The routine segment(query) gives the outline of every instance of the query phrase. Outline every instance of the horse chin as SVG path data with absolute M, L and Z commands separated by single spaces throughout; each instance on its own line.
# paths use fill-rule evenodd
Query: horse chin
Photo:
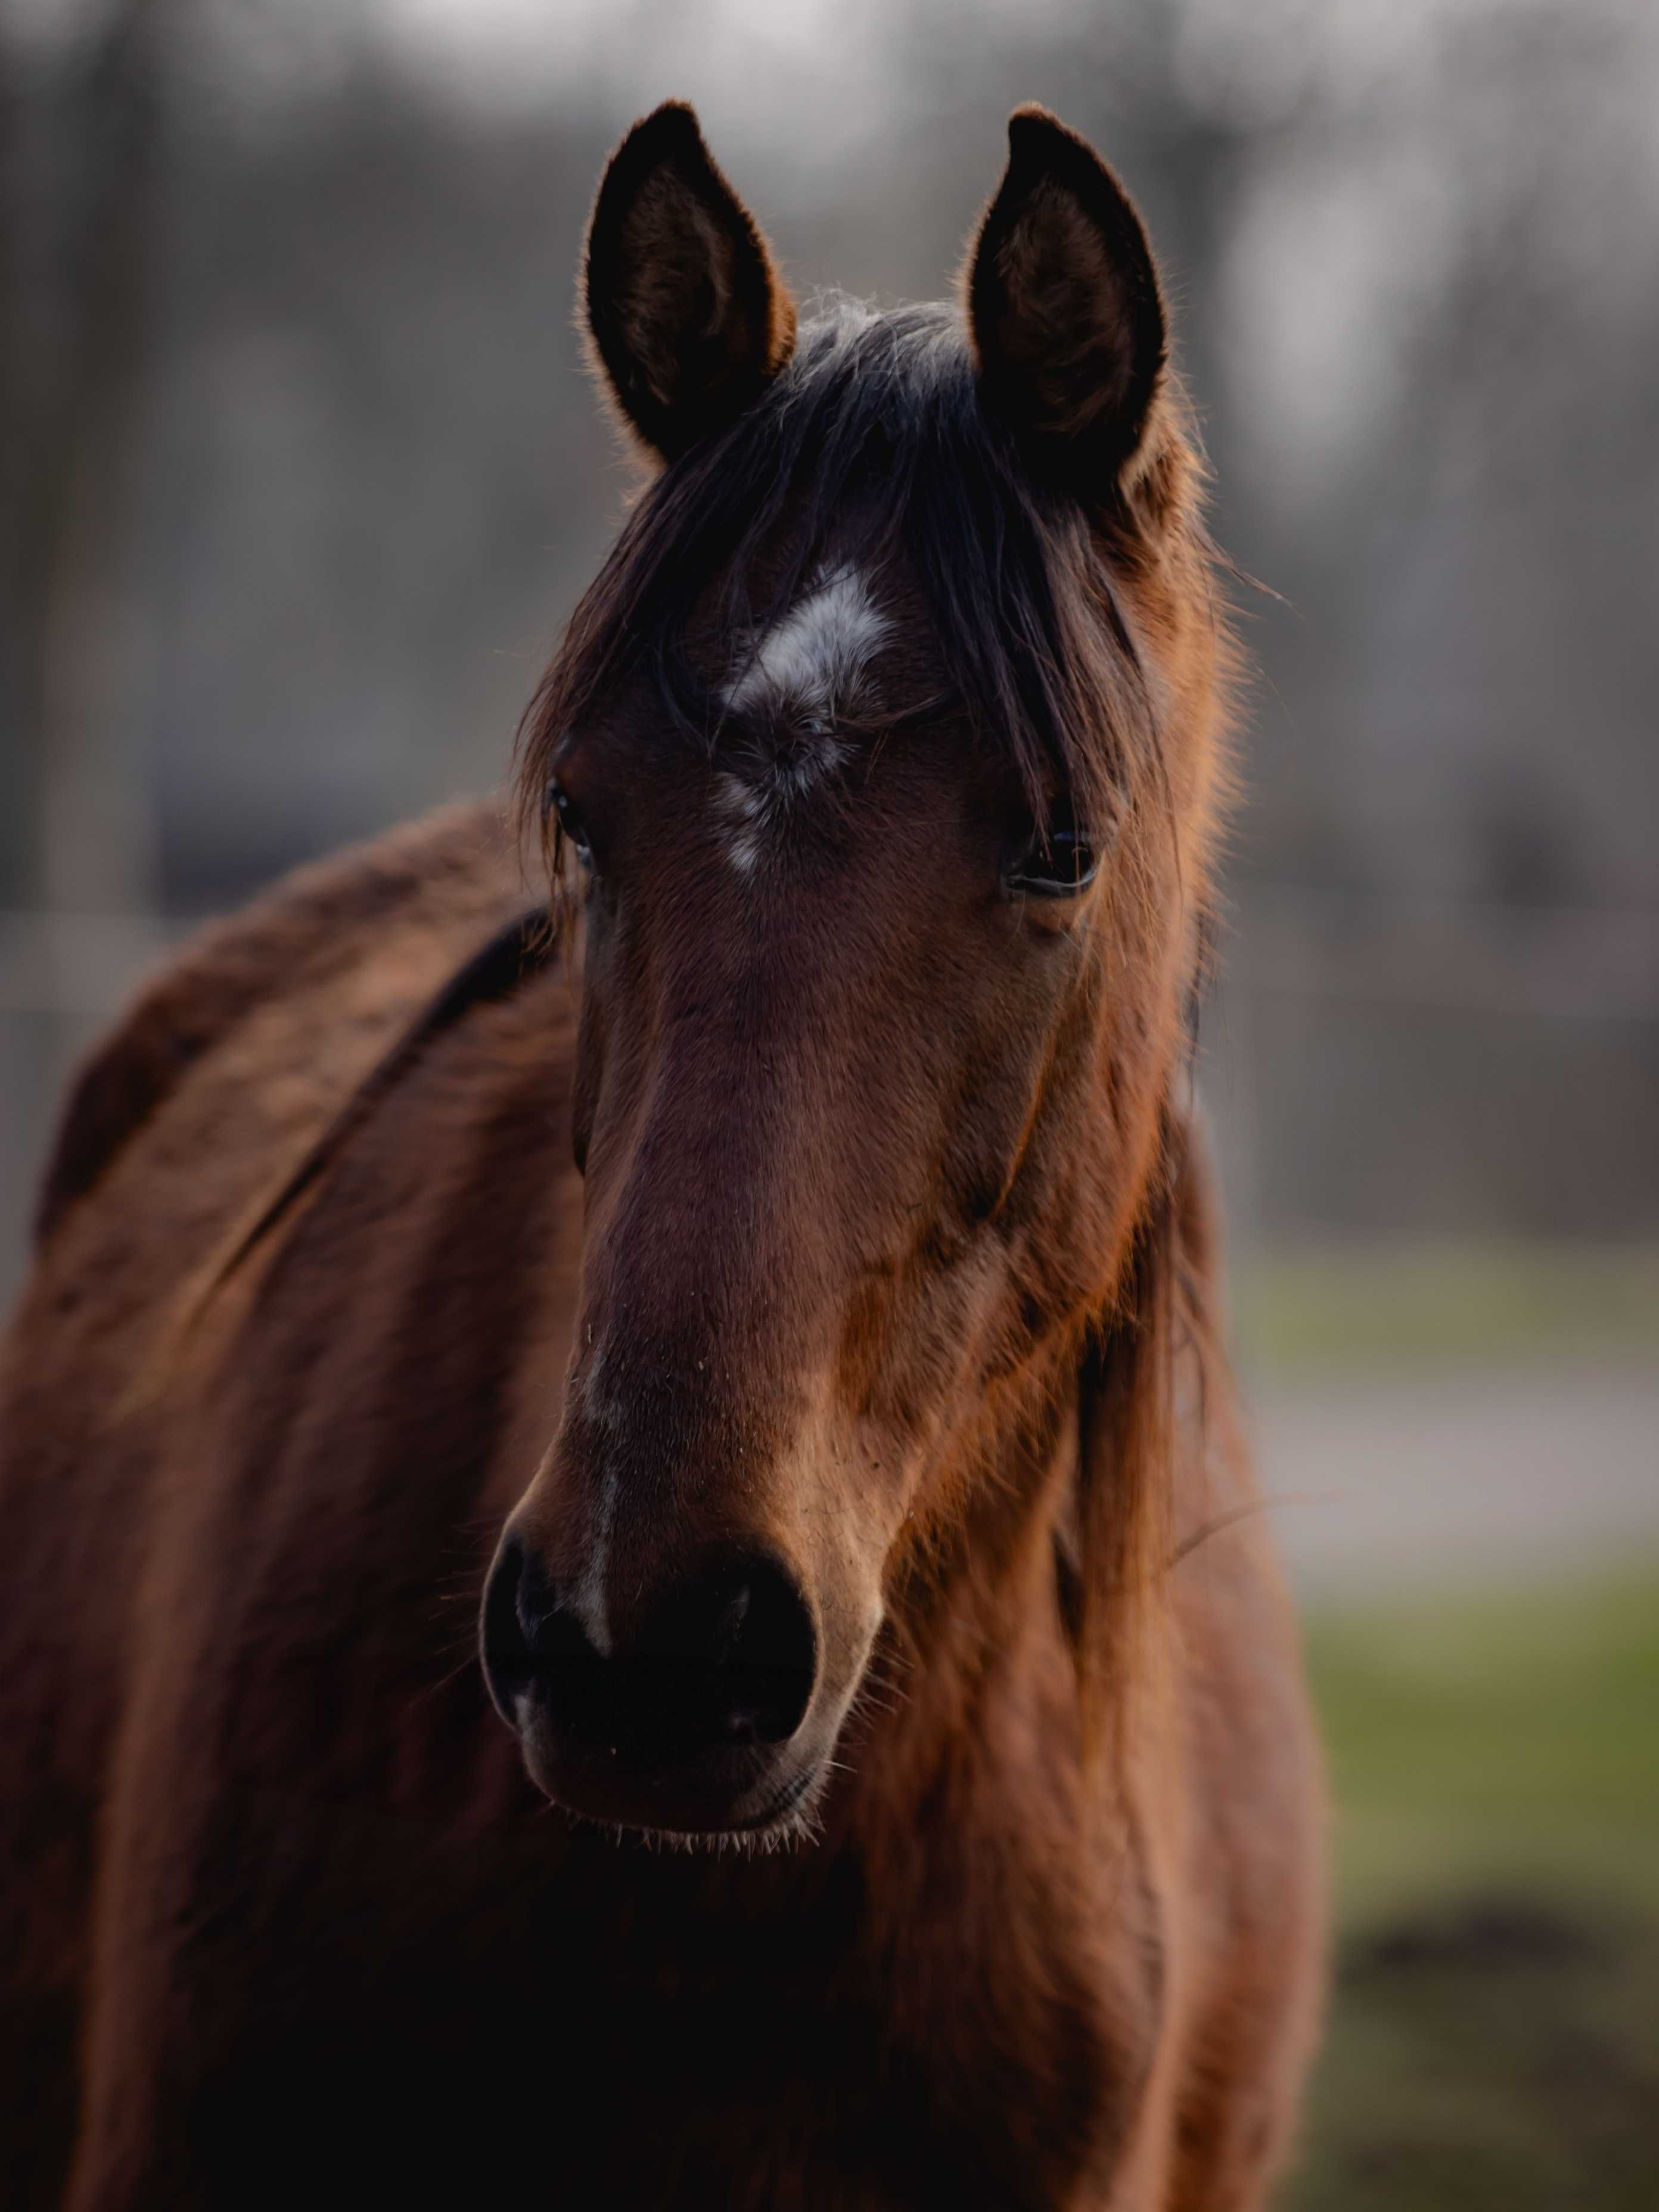
M 822 1832 L 815 1813 L 824 1790 L 824 1769 L 809 1766 L 759 1813 L 730 1826 L 691 1829 L 648 1826 L 621 1829 L 621 1832 L 634 1834 L 650 1848 L 714 1855 L 728 1851 L 760 1856 L 783 1850 L 816 1844 Z
M 650 1844 L 687 1850 L 768 1850 L 816 1835 L 813 1812 L 822 1793 L 826 1762 L 814 1755 L 786 1759 L 751 1750 L 727 1752 L 693 1770 L 643 1771 L 603 1753 L 565 1746 L 533 1725 L 520 1729 L 525 1767 L 532 1783 L 554 1804 L 577 1821 L 618 1834 L 636 1834 Z

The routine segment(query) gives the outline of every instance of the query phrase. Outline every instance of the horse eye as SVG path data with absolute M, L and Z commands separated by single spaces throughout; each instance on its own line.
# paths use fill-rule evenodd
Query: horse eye
M 1073 897 L 1089 886 L 1098 872 L 1099 858 L 1093 845 L 1078 826 L 1069 802 L 1060 801 L 1054 805 L 1046 829 L 1033 828 L 1007 867 L 1004 878 L 1005 888 L 1021 896 L 1053 898 Z
M 555 814 L 562 834 L 573 848 L 583 865 L 591 865 L 591 848 L 589 836 L 579 812 L 569 794 L 554 781 L 548 785 L 546 799 L 547 811 Z

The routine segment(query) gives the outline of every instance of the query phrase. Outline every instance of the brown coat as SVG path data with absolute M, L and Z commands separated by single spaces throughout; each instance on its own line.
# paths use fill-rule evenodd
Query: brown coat
M 524 896 L 488 812 L 445 816 L 304 875 L 183 957 L 96 1059 L 59 1142 L 60 1180 L 91 1128 L 108 1152 L 94 1200 L 67 1200 L 9 1335 L 0 1394 L 0 1610 L 1 2175 L 9 2207 L 56 2206 L 75 2153 L 77 2209 L 485 2198 L 498 2181 L 567 2203 L 877 2205 L 1247 2203 L 1262 2160 L 1279 2148 L 1312 2029 L 1319 1932 L 1311 1736 L 1282 1600 L 1249 1520 L 1202 1541 L 1172 1576 L 1181 1634 L 1153 1771 L 1108 1850 L 1079 1824 L 1075 1702 L 1052 1602 L 1043 1553 L 1015 1559 L 938 1639 L 938 1673 L 866 1721 L 857 1778 L 820 1845 L 761 1859 L 660 1855 L 550 1816 L 487 1706 L 472 1653 L 473 1607 L 497 1531 L 555 1421 L 579 1261 L 579 1196 L 566 1133 L 572 994 L 557 969 L 459 1023 L 401 1082 L 251 1276 L 181 1345 L 178 1289 L 289 1169 L 411 1016 Z M 1248 1480 L 1225 1455 L 1182 1471 L 1176 1526 L 1190 1534 L 1219 1518 Z M 1006 1613 L 990 1654 L 976 1647 L 993 1595 Z M 1087 2175 L 1123 2167 L 1107 2196 Z

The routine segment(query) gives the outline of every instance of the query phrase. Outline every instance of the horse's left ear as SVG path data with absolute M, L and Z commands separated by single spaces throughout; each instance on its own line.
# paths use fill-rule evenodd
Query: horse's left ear
M 670 461 L 700 438 L 724 427 L 756 400 L 793 351 L 796 324 L 793 302 L 777 276 L 765 238 L 709 155 L 692 108 L 670 100 L 634 125 L 613 155 L 596 198 L 585 247 L 583 305 L 602 377 L 625 416 L 647 447 Z
M 1139 449 L 1167 358 L 1166 319 L 1152 254 L 1138 215 L 1115 176 L 1088 144 L 1041 106 L 1017 108 L 1008 121 L 1008 166 L 972 246 L 967 278 L 967 312 L 985 400 L 1014 428 L 1034 461 L 1086 491 L 1109 491 Z

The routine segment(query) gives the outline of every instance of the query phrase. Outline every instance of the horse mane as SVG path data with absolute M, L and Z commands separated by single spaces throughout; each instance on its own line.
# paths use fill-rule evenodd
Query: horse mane
M 554 749 L 634 675 L 654 682 L 675 732 L 706 747 L 717 737 L 722 710 L 691 667 L 684 641 L 693 613 L 715 586 L 714 623 L 734 637 L 761 635 L 826 559 L 871 560 L 902 546 L 923 590 L 952 690 L 976 739 L 1010 757 L 1039 821 L 1057 783 L 1087 815 L 1111 810 L 1139 766 L 1158 763 L 1159 728 L 1141 667 L 1099 548 L 1100 533 L 1128 544 L 1139 526 L 1130 505 L 1093 515 L 1030 475 L 1007 428 L 984 407 L 967 336 L 954 309 L 935 304 L 881 313 L 837 296 L 802 331 L 792 359 L 752 408 L 667 467 L 645 490 L 574 616 L 520 726 L 516 807 L 521 828 L 540 827 Z
M 116 1026 L 95 1046 L 74 1079 L 42 1178 L 33 1224 L 36 1249 L 43 1249 L 70 1208 L 94 1187 L 124 1147 L 160 1110 L 195 1066 L 225 1040 L 257 1006 L 306 970 L 354 957 L 364 927 L 445 902 L 457 884 L 508 872 L 499 817 L 488 805 L 457 808 L 297 872 L 238 914 L 203 932 L 138 997 Z
M 1182 1555 L 1173 1540 L 1174 1462 L 1183 1446 L 1177 1370 L 1184 1356 L 1196 1359 L 1198 1426 L 1202 1434 L 1209 1394 L 1224 1378 L 1214 1320 L 1208 1168 L 1190 1120 L 1166 1109 L 1154 1170 L 1112 1304 L 1086 1334 L 1079 1370 L 1079 1461 L 1075 1507 L 1079 1558 L 1070 1606 L 1087 1740 L 1095 1750 L 1123 1747 L 1123 1732 L 1143 1687 L 1158 1686 L 1170 1596 L 1169 1577 Z
M 506 1000 L 546 968 L 559 950 L 560 934 L 545 906 L 538 905 L 498 930 L 447 979 L 352 1091 L 276 1190 L 268 1197 L 217 1262 L 209 1293 L 230 1277 L 327 1171 L 354 1135 L 438 1040 L 475 1009 Z

